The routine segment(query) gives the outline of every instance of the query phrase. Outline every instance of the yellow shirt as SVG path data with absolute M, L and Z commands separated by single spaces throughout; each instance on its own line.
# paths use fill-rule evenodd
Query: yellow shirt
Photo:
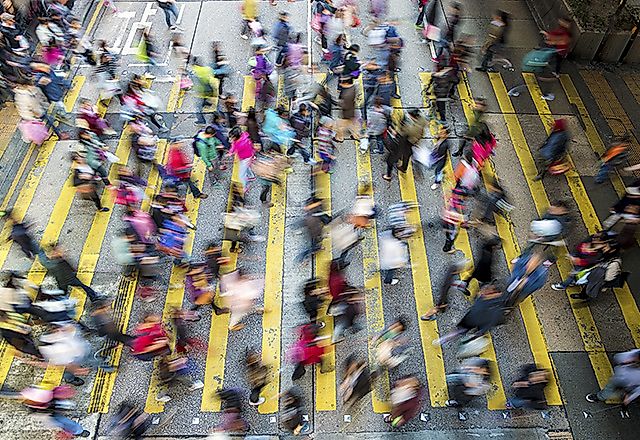
M 257 16 L 257 0 L 244 0 L 243 3 L 242 14 L 243 12 L 243 18 L 246 20 L 255 20 Z

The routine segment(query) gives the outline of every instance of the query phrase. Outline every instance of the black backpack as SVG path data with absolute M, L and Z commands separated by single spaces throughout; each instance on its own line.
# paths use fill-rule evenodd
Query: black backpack
M 198 142 L 202 141 L 203 140 L 198 137 L 198 135 L 204 132 L 204 129 L 200 129 L 194 136 L 192 141 L 192 145 L 194 156 L 200 157 L 200 155 L 197 146 Z

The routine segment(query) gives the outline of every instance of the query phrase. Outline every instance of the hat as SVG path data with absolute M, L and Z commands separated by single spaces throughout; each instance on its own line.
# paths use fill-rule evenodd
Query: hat
M 11 20 L 15 20 L 15 16 L 9 13 L 5 12 L 0 15 L 0 20 L 4 21 Z

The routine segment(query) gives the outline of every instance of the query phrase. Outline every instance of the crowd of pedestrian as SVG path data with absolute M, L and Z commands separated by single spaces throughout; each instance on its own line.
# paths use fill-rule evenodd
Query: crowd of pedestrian
M 434 30 L 434 1 L 419 0 L 416 28 L 432 49 L 434 68 L 425 94 L 428 108 L 394 109 L 403 48 L 407 43 L 389 17 L 387 0 L 370 0 L 370 23 L 363 25 L 356 1 L 314 0 L 310 20 L 327 78 L 309 88 L 305 86 L 309 51 L 283 11 L 270 32 L 260 22 L 257 0 L 243 0 L 241 36 L 254 54 L 246 62 L 255 83 L 255 105 L 242 113 L 233 92 L 224 86 L 232 73 L 219 41 L 212 44 L 210 56 L 193 54 L 181 44 L 175 0 L 157 0 L 181 63 L 180 86 L 198 101 L 193 138 L 169 140 L 166 162 L 157 154 L 159 137 L 170 131 L 159 112 L 159 100 L 150 88 L 159 50 L 149 30 L 143 31 L 138 56 L 148 66 L 144 74 L 120 79 L 120 61 L 104 40 L 93 43 L 81 33 L 80 24 L 64 0 L 48 0 L 35 30 L 37 45 L 6 11 L 0 17 L 1 95 L 16 102 L 24 139 L 40 143 L 52 132 L 61 140 L 70 136 L 60 125 L 77 129 L 78 141 L 71 158 L 72 182 L 80 199 L 91 200 L 101 216 L 109 210 L 104 201 L 113 196 L 124 227 L 112 241 L 112 254 L 123 269 L 123 277 L 137 277 L 140 300 L 151 301 L 158 297 L 157 285 L 167 278 L 160 263 L 167 259 L 186 270 L 185 286 L 192 308 L 172 310 L 169 323 L 150 313 L 128 334 L 114 321 L 109 299 L 85 284 L 58 243 L 37 243 L 28 222 L 3 211 L 13 239 L 27 258 L 39 262 L 55 278 L 57 289 L 34 285 L 19 273 L 9 273 L 0 292 L 0 334 L 22 359 L 37 366 L 65 366 L 64 382 L 80 387 L 88 368 L 114 371 L 113 360 L 93 351 L 86 335 L 94 332 L 111 344 L 125 344 L 130 355 L 141 361 L 157 361 L 156 373 L 163 391 L 154 398 L 169 403 L 172 389 L 179 382 L 192 392 L 205 385 L 190 375 L 189 357 L 199 344 L 190 335 L 189 322 L 200 319 L 209 307 L 217 315 L 230 313 L 229 330 L 240 331 L 248 314 L 269 312 L 260 307 L 263 278 L 231 264 L 248 243 L 266 240 L 253 230 L 274 201 L 273 185 L 281 185 L 298 154 L 313 176 L 333 173 L 347 139 L 358 143 L 359 154 L 385 154 L 385 170 L 376 170 L 386 182 L 407 172 L 412 162 L 417 170 L 434 172 L 432 191 L 441 188 L 449 155 L 454 165 L 442 212 L 445 253 L 453 253 L 460 228 L 478 228 L 483 237 L 480 259 L 471 272 L 466 260 L 451 262 L 433 307 L 420 318 L 432 321 L 447 310 L 450 295 L 477 291 L 472 304 L 452 332 L 433 342 L 441 345 L 459 338 L 460 369 L 447 377 L 452 395 L 446 405 L 458 408 L 489 392 L 493 365 L 479 356 L 488 348 L 487 333 L 505 322 L 510 310 L 545 285 L 557 248 L 563 245 L 571 221 L 566 203 L 555 201 L 544 216 L 532 222 L 530 243 L 515 261 L 511 273 L 493 273 L 493 257 L 501 243 L 491 227 L 495 216 L 507 216 L 512 206 L 499 181 L 479 178 L 498 145 L 485 116 L 487 102 L 476 98 L 469 124 L 454 152 L 449 113 L 463 71 L 470 68 L 473 39 L 457 29 L 463 6 L 454 1 L 448 6 L 442 29 Z M 297 329 L 297 340 L 288 350 L 294 383 L 304 376 L 309 365 L 319 365 L 321 374 L 334 369 L 327 353 L 363 328 L 364 288 L 348 284 L 349 253 L 360 244 L 373 222 L 387 225 L 379 234 L 380 276 L 387 289 L 400 283 L 398 272 L 409 265 L 408 244 L 420 227 L 411 222 L 417 201 L 393 203 L 384 213 L 372 200 L 373 182 L 360 182 L 350 211 L 334 216 L 315 192 L 304 202 L 302 224 L 308 247 L 295 258 L 302 263 L 321 251 L 324 238 L 331 238 L 333 254 L 323 271 L 328 276 L 305 281 L 301 297 L 309 321 Z M 640 181 L 630 186 L 601 231 L 581 241 L 572 257 L 574 272 L 552 289 L 585 286 L 573 299 L 591 301 L 603 290 L 623 285 L 622 256 L 636 242 L 633 238 L 640 218 Z M 381 374 L 397 369 L 409 356 L 413 345 L 406 335 L 407 321 L 399 314 L 370 342 L 375 352 L 375 365 L 354 354 L 345 359 L 339 394 L 346 409 L 370 393 Z M 258 352 L 248 346 L 244 360 L 249 389 L 227 388 L 216 391 L 225 411 L 219 431 L 245 431 L 250 427 L 243 416 L 243 401 L 254 407 L 265 402 L 262 392 L 272 374 Z M 229 181 L 229 204 L 221 221 L 222 241 L 211 240 L 202 255 L 190 255 L 186 242 L 193 229 L 188 198 L 204 200 L 206 180 L 211 188 Z M 12 395 L 72 436 L 89 436 L 88 431 L 63 413 L 70 407 L 59 403 L 73 394 L 67 385 L 52 388 L 33 386 Z M 396 428 L 408 423 L 419 411 L 426 388 L 415 373 L 394 380 L 389 397 L 392 410 L 384 420 Z M 640 389 L 640 360 L 637 350 L 617 356 L 613 378 L 604 390 L 586 397 L 594 403 L 622 392 L 625 405 L 634 400 Z M 101 94 L 98 105 L 82 99 L 74 121 L 63 103 L 70 69 L 77 56 L 94 68 Z M 565 121 L 558 119 L 540 151 L 536 180 L 566 171 L 570 136 Z M 512 408 L 543 408 L 550 371 L 527 364 L 513 387 Z M 128 168 L 105 144 L 105 138 L 116 133 L 102 116 L 113 98 L 117 98 L 137 165 Z M 490 71 L 508 36 L 509 15 L 499 10 L 491 21 L 487 39 L 481 47 L 479 72 Z M 282 428 L 296 435 L 312 430 L 303 416 L 303 398 L 296 386 L 280 394 Z M 134 404 L 125 401 L 117 411 L 111 431 L 120 435 L 139 435 L 150 427 L 146 415 Z M 567 21 L 561 21 L 558 29 L 544 34 L 556 61 L 553 72 L 557 74 L 568 51 Z M 621 140 L 603 156 L 599 182 L 623 162 L 627 145 Z M 79 287 L 90 300 L 89 323 L 79 323 L 70 289 Z M 371 58 L 359 61 L 364 48 L 353 42 L 353 31 L 362 28 Z M 144 192 L 152 169 L 161 178 L 151 197 Z M 432 149 L 424 145 L 425 133 L 432 122 L 437 124 Z M 250 206 L 246 197 L 258 185 L 262 207 Z M 194 171 L 201 161 L 207 171 L 205 181 L 197 181 Z M 276 100 L 277 76 L 283 79 L 285 100 Z M 237 169 L 237 178 L 226 179 L 232 162 Z M 333 333 L 325 334 L 327 316 L 333 319 Z

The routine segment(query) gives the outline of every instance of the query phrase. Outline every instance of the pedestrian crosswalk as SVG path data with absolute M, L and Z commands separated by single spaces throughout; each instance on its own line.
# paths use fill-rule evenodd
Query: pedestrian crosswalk
M 449 395 L 446 379 L 454 356 L 446 353 L 447 348 L 432 344 L 452 326 L 439 321 L 421 321 L 419 317 L 433 307 L 438 269 L 449 261 L 437 256 L 443 240 L 439 231 L 424 227 L 432 218 L 433 207 L 421 206 L 409 214 L 409 221 L 419 229 L 408 241 L 411 280 L 402 284 L 410 310 L 390 310 L 384 299 L 388 288 L 381 281 L 378 237 L 385 225 L 380 217 L 362 234 L 361 261 L 354 261 L 350 270 L 361 272 L 365 294 L 366 342 L 361 338 L 371 364 L 376 364 L 373 337 L 401 313 L 409 317 L 417 332 L 413 344 L 425 370 L 418 372 L 428 391 L 427 406 L 444 407 Z M 498 73 L 487 74 L 497 105 L 493 118 L 503 123 L 507 139 L 499 139 L 500 146 L 514 155 L 520 170 L 501 169 L 496 160 L 490 160 L 481 173 L 485 181 L 510 177 L 505 186 L 520 186 L 531 203 L 532 215 L 542 215 L 553 200 L 557 200 L 558 184 L 568 189 L 572 203 L 579 212 L 577 228 L 587 235 L 602 229 L 601 221 L 588 189 L 589 176 L 580 161 L 563 177 L 541 181 L 533 179 L 538 173 L 534 157 L 536 147 L 517 112 L 519 103 L 507 94 L 504 78 Z M 281 185 L 272 186 L 272 204 L 266 212 L 267 238 L 262 250 L 265 263 L 264 314 L 257 322 L 261 348 L 263 362 L 271 367 L 271 383 L 261 392 L 265 400 L 257 409 L 260 414 L 277 414 L 284 381 L 280 381 L 288 347 L 283 347 L 284 333 L 294 331 L 286 325 L 283 304 L 284 259 L 295 258 L 286 247 L 288 229 L 292 224 L 285 177 Z M 385 192 L 396 192 L 403 202 L 431 201 L 441 208 L 453 185 L 453 165 L 448 158 L 441 195 L 435 192 L 424 193 L 424 182 L 417 180 L 412 165 L 389 184 L 379 178 L 378 160 L 347 141 L 339 147 L 339 161 L 352 163 L 359 194 L 386 201 Z M 207 346 L 194 377 L 204 383 L 199 406 L 201 412 L 221 412 L 221 405 L 214 392 L 224 386 L 245 386 L 227 380 L 238 365 L 229 363 L 229 353 L 241 358 L 247 344 L 233 344 L 235 332 L 229 332 L 229 315 L 212 315 L 206 319 Z M 541 301 L 531 296 L 519 305 L 524 338 L 513 343 L 526 352 L 520 356 L 553 372 L 545 394 L 550 405 L 563 405 L 563 396 L 551 352 L 555 352 L 545 332 Z M 600 330 L 608 322 L 599 322 L 591 308 L 569 296 L 576 291 L 568 288 L 566 302 L 598 383 L 603 387 L 611 375 L 610 343 Z M 84 242 L 79 256 L 78 277 L 84 283 L 91 286 L 100 258 L 108 258 L 109 228 L 122 220 L 113 214 L 114 197 L 106 190 L 100 202 L 111 210 L 95 213 L 86 235 L 71 238 Z M 604 76 L 591 71 L 579 72 L 613 133 L 624 134 L 621 127 L 633 125 Z M 12 195 L 13 216 L 19 220 L 36 214 L 31 206 L 44 170 L 59 140 L 53 138 L 42 145 L 17 194 Z M 488 410 L 505 409 L 510 385 L 515 378 L 505 364 L 510 360 L 504 339 L 492 338 L 484 355 L 495 365 L 491 379 L 492 391 L 487 397 Z M 328 371 L 313 370 L 313 402 L 316 412 L 340 411 L 338 387 L 341 360 L 332 346 L 329 351 Z M 88 407 L 90 413 L 109 413 L 125 374 L 134 374 L 121 367 L 112 372 L 99 371 L 93 379 Z M 568 102 L 576 107 L 589 148 L 599 155 L 605 151 L 605 143 L 594 122 L 594 110 L 587 108 L 570 75 L 561 75 L 560 83 Z M 75 191 L 69 176 L 61 187 L 39 239 L 43 245 L 58 241 L 75 199 Z M 116 323 L 122 331 L 132 328 L 141 317 L 134 314 L 138 281 L 136 274 L 129 278 L 119 277 L 113 306 Z M 530 226 L 509 216 L 495 216 L 495 228 L 502 241 L 503 265 L 510 268 L 526 242 L 522 231 Z M 618 309 L 634 347 L 640 347 L 640 312 L 629 284 L 614 290 Z M 167 322 L 173 310 L 184 306 L 186 269 L 172 264 L 165 291 L 161 292 L 163 321 Z M 525 73 L 523 79 L 536 111 L 534 124 L 549 133 L 554 114 L 542 94 L 535 76 Z M 145 411 L 152 414 L 165 412 L 167 405 L 156 398 L 162 390 L 155 362 L 137 382 L 144 383 L 146 398 Z M 371 410 L 381 414 L 389 411 L 390 384 L 396 376 L 384 372 L 371 393 Z M 332 187 L 340 175 L 320 173 L 311 177 L 316 196 L 324 200 L 327 211 L 332 213 Z M 208 203 L 189 195 L 186 202 L 192 225 L 221 221 L 221 217 L 202 217 Z M 468 122 L 472 116 L 473 84 L 465 74 L 457 88 L 461 109 Z M 315 277 L 325 281 L 333 254 L 329 237 L 314 260 Z M 2 341 L 0 345 L 0 385 L 9 380 L 15 360 L 13 349 Z M 472 263 L 478 238 L 462 228 L 454 246 Z M 149 171 L 142 210 L 149 211 L 151 198 L 158 192 L 162 181 L 155 167 Z M 254 106 L 255 82 L 249 75 L 243 79 L 242 112 Z M 114 152 L 122 165 L 128 163 L 131 151 L 125 126 Z M 71 112 L 87 79 L 77 75 L 64 103 Z M 176 78 L 165 111 L 170 114 L 177 112 L 184 99 Z M 133 362 L 121 346 L 103 348 L 116 366 Z M 202 191 L 209 179 L 203 161 L 196 160 L 192 176 Z M 40 285 L 47 272 L 37 259 L 28 270 L 29 280 Z M 48 367 L 41 382 L 50 386 L 61 383 L 63 369 Z M 626 186 L 622 175 L 610 173 L 611 195 L 622 195 Z M 11 269 L 11 243 L 0 244 L 0 268 Z M 199 228 L 190 232 L 185 251 L 190 254 L 197 240 L 209 240 Z M 71 295 L 77 302 L 78 318 L 85 312 L 86 296 L 76 288 Z M 569 259 L 562 257 L 556 261 L 560 277 L 566 278 L 572 269 Z M 159 142 L 155 160 L 165 162 L 169 143 L 164 138 Z M 226 241 L 222 251 L 232 258 L 227 270 L 235 270 L 238 255 L 230 252 Z M 428 85 L 431 74 L 422 71 L 419 76 L 422 91 Z M 331 316 L 321 334 L 330 336 L 334 327 Z M 625 83 L 633 94 L 637 78 L 625 77 Z M 396 116 L 402 111 L 402 99 L 393 99 Z M 234 163 L 231 180 L 238 180 L 238 163 Z M 111 168 L 109 179 L 116 180 L 116 167 Z M 356 105 L 363 106 L 363 95 L 360 90 Z M 228 210 L 232 195 L 225 190 Z M 470 263 L 466 275 L 474 270 Z M 563 247 L 561 255 L 571 250 Z M 282 94 L 282 81 L 277 88 Z

